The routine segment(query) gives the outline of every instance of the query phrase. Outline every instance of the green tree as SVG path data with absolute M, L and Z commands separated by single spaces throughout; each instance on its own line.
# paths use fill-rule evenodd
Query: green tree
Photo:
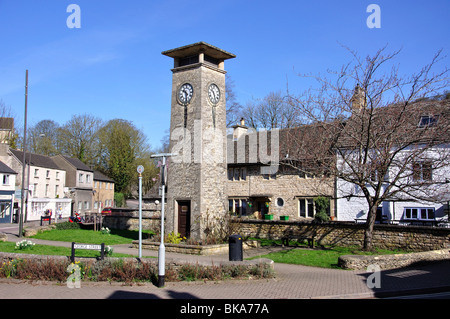
M 114 119 L 107 122 L 99 131 L 100 155 L 99 170 L 104 172 L 115 181 L 115 188 L 117 192 L 122 192 L 126 194 L 130 194 L 130 183 L 133 177 L 136 173 L 136 159 L 148 149 L 144 134 L 134 126 L 131 122 L 121 119 Z
M 159 177 L 160 168 L 155 165 L 155 161 L 149 157 L 152 155 L 148 151 L 143 153 L 135 160 L 134 167 L 134 172 L 136 172 L 132 176 L 132 184 L 138 186 L 138 175 L 136 170 L 137 166 L 141 165 L 144 167 L 144 171 L 142 175 L 142 188 L 143 194 L 147 193 L 153 186 L 158 181 Z

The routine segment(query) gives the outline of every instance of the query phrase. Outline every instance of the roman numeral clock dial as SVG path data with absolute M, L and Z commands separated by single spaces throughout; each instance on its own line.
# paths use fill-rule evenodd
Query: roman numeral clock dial
M 187 83 L 186 83 L 182 85 L 179 90 L 178 98 L 181 103 L 181 104 L 186 105 L 191 101 L 193 94 L 193 88 L 191 84 Z
M 210 100 L 213 105 L 215 105 L 219 102 L 220 98 L 220 91 L 217 85 L 215 84 L 211 84 L 208 89 L 208 95 Z
M 212 107 L 212 114 L 213 126 L 215 129 L 216 125 L 216 106 L 218 103 L 220 99 L 220 90 L 217 85 L 213 83 L 214 84 L 210 84 L 208 88 L 208 95 L 209 99 L 213 106 Z
M 184 83 L 180 88 L 178 94 L 178 99 L 180 103 L 184 106 L 184 126 L 186 129 L 187 125 L 187 106 L 190 102 L 192 98 L 193 94 L 193 88 L 191 84 L 188 83 Z

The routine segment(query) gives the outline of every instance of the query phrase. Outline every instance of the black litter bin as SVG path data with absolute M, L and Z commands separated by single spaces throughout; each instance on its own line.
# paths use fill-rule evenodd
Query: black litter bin
M 229 261 L 243 261 L 243 253 L 242 238 L 241 236 L 236 234 L 237 235 L 233 235 L 229 236 Z

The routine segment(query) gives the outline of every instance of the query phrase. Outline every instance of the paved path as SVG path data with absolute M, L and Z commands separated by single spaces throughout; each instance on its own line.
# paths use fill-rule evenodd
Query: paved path
M 255 300 L 284 299 L 347 299 L 368 298 L 407 294 L 411 292 L 450 291 L 450 261 L 432 262 L 414 267 L 383 271 L 380 274 L 380 288 L 368 288 L 368 276 L 373 276 L 372 272 L 331 269 L 274 263 L 276 278 L 264 280 L 246 280 L 215 282 L 196 282 L 192 283 L 180 282 L 167 282 L 164 288 L 159 288 L 149 283 L 129 286 L 118 283 L 93 283 L 81 282 L 81 288 L 69 288 L 65 285 L 45 282 L 28 282 L 13 280 L 0 279 L 0 299 L 134 299 L 248 299 Z M 198 256 L 166 253 L 166 259 L 173 258 L 195 263 L 197 261 L 218 263 L 223 260 L 227 260 L 228 256 Z M 114 251 L 137 255 L 139 251 L 126 245 L 116 245 Z M 12 241 L 18 241 L 14 228 L 8 228 L 0 225 L 0 232 L 8 233 L 8 239 Z M 69 247 L 70 243 L 44 241 L 32 239 L 37 243 L 65 246 Z M 266 252 L 264 249 L 245 250 L 245 257 Z M 157 252 L 143 249 L 143 255 L 157 256 Z

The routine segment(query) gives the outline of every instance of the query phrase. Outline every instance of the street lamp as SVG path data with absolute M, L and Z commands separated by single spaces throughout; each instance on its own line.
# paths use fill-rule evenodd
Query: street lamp
M 151 158 L 162 158 L 162 163 L 160 172 L 161 188 L 162 197 L 161 206 L 161 240 L 158 252 L 158 287 L 163 287 L 165 279 L 165 257 L 164 234 L 164 221 L 165 199 L 165 185 L 167 181 L 167 177 L 166 158 L 171 156 L 175 156 L 177 154 L 167 153 L 162 153 L 158 154 L 151 155 Z
M 137 171 L 139 175 L 139 258 L 142 258 L 142 173 L 144 172 L 144 168 L 141 164 L 137 167 Z

